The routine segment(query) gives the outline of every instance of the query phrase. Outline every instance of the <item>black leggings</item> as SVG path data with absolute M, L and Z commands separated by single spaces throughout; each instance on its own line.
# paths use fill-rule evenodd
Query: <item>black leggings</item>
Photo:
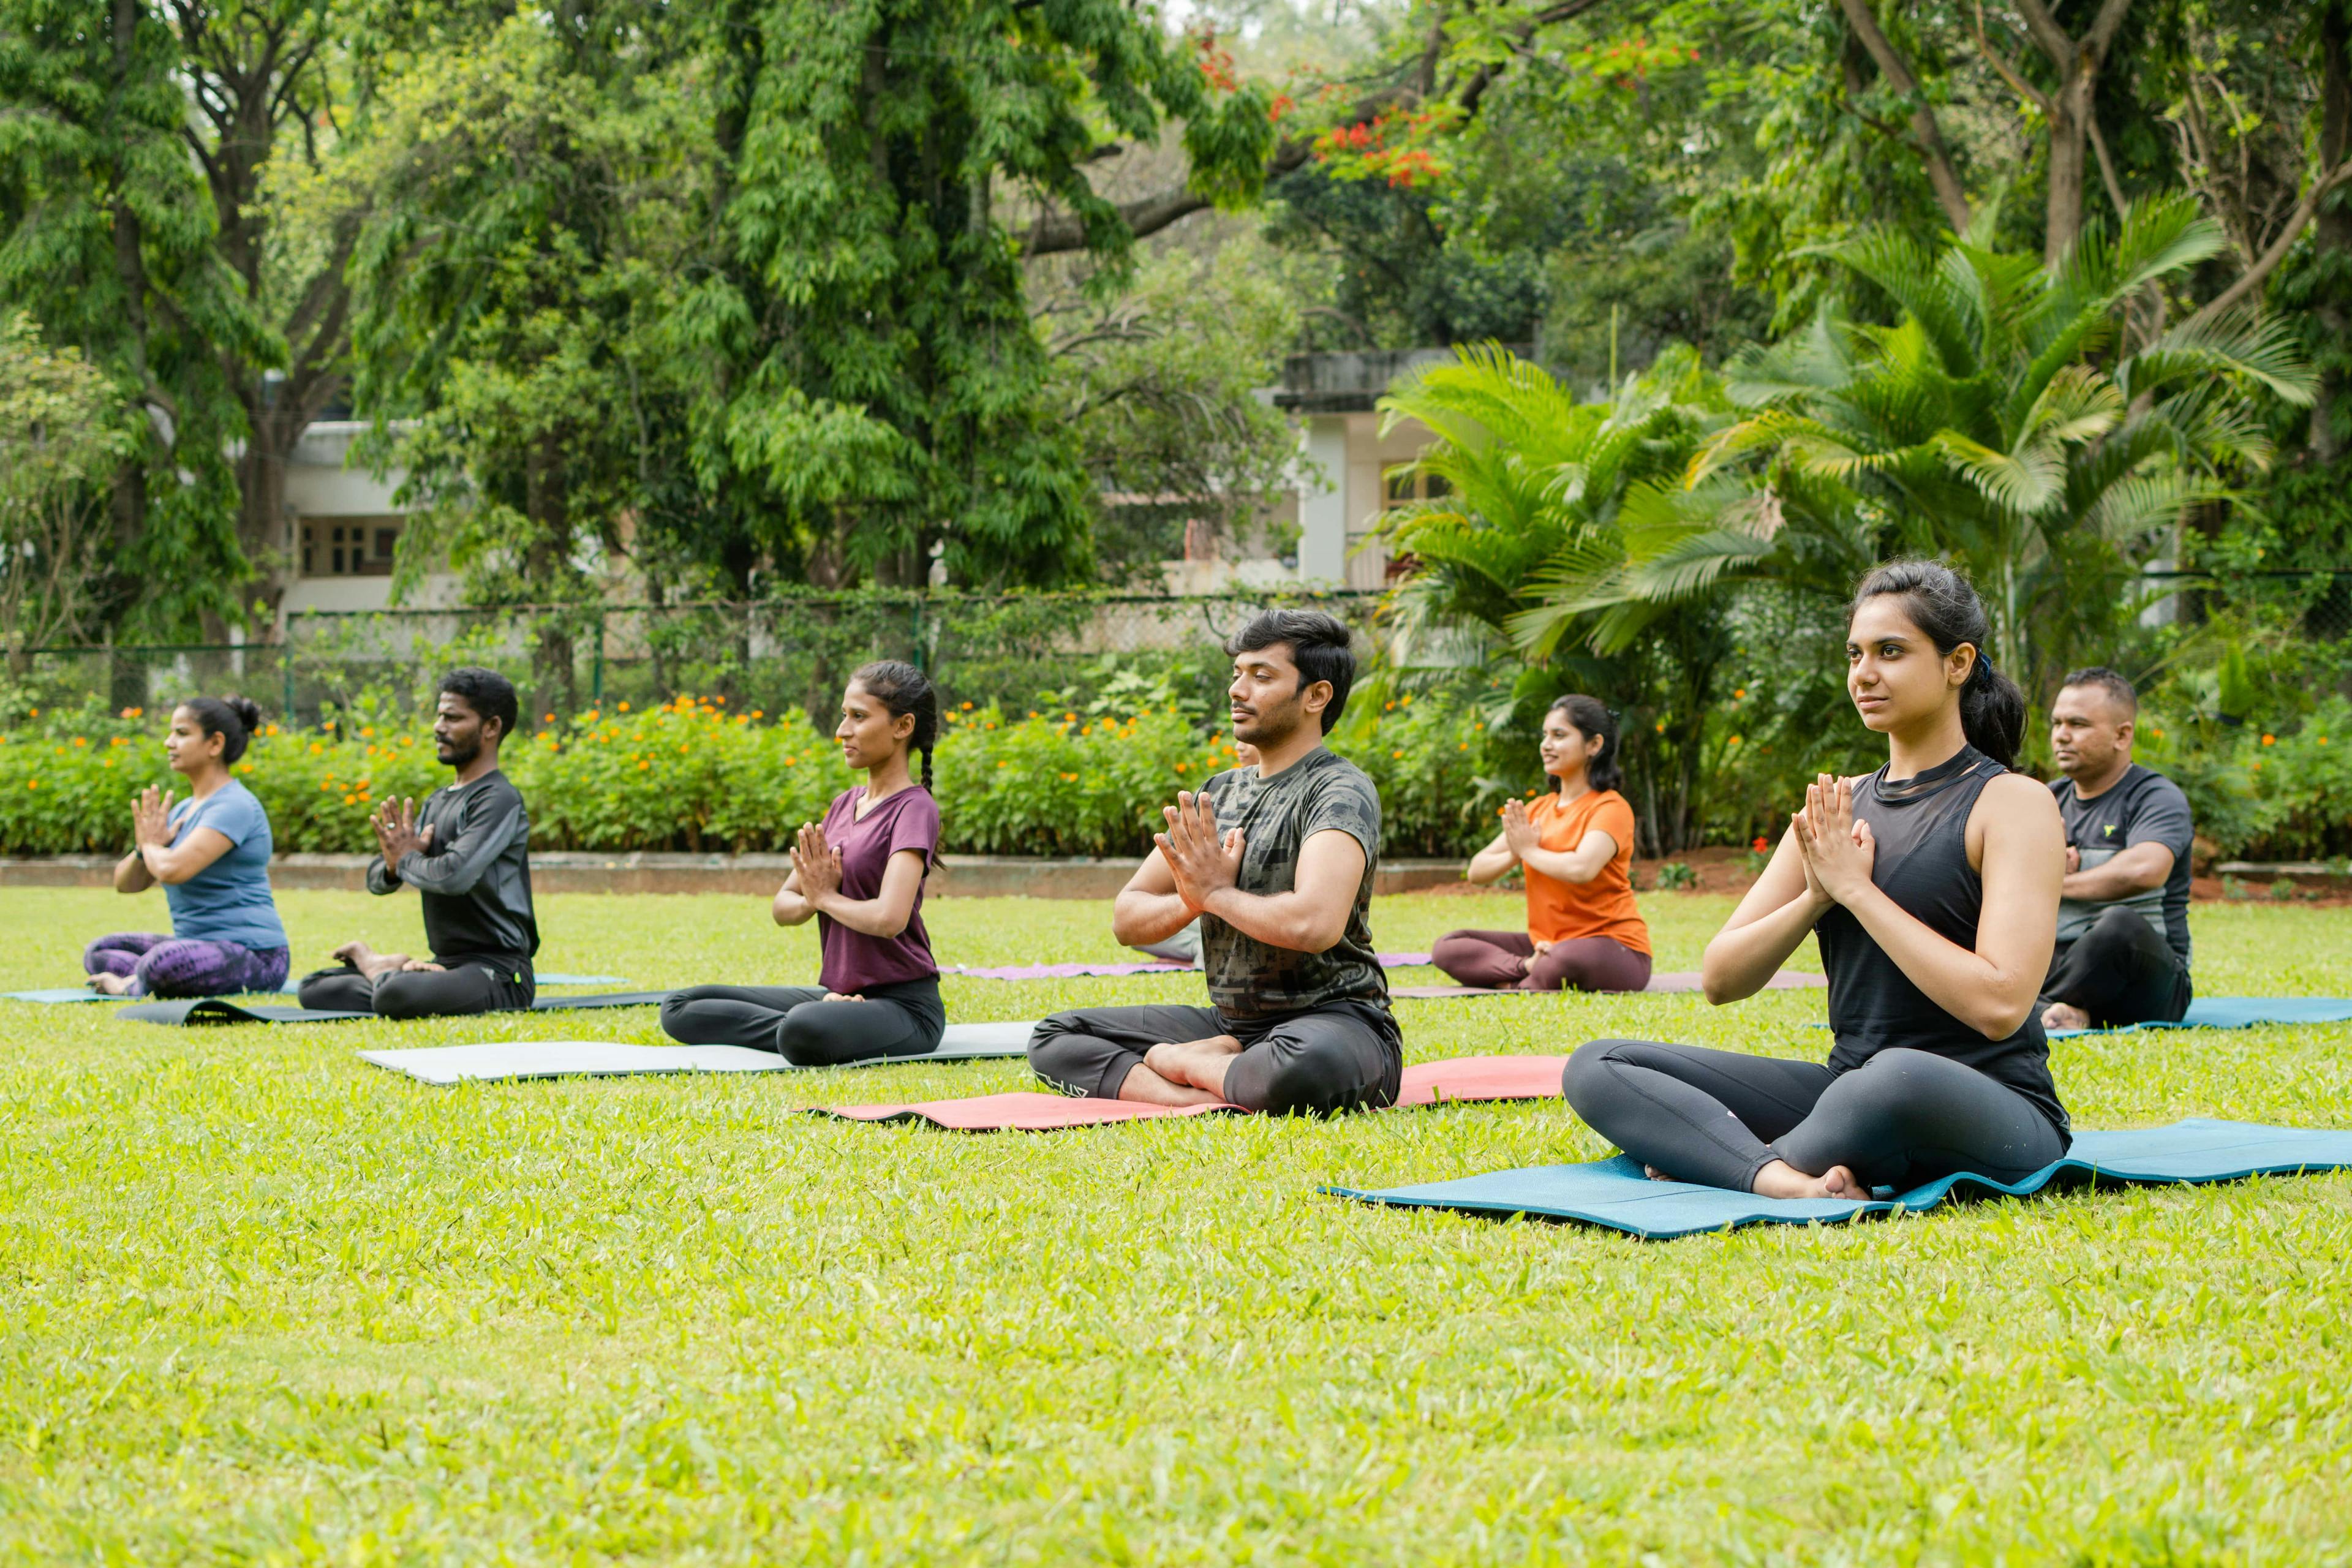
M 1751 1192 L 1757 1173 L 1776 1158 L 1811 1176 L 1845 1164 L 1865 1186 L 1908 1188 L 1964 1170 L 2011 1183 L 2063 1157 L 2068 1141 L 2029 1100 L 1978 1070 L 1929 1052 L 1900 1047 L 1879 1050 L 1860 1068 L 1839 1075 L 1821 1063 L 1760 1057 L 1670 1044 L 1622 1039 L 1589 1041 L 1571 1057 L 1563 1077 L 1563 1093 L 1580 1118 L 1633 1158 L 1675 1180 Z
M 946 1024 L 936 979 L 868 988 L 858 1000 L 827 1001 L 824 986 L 759 987 L 704 985 L 676 992 L 662 1002 L 660 1026 L 675 1040 L 693 1045 L 730 1045 L 775 1052 L 797 1065 L 813 1067 L 925 1054 L 937 1049 Z
M 2138 911 L 2115 905 L 2103 912 L 2086 932 L 2057 951 L 2036 1007 L 2060 1001 L 2084 1009 L 2094 1027 L 2111 1027 L 2153 1021 L 2179 1022 L 2193 997 L 2189 975 L 2161 933 Z
M 367 1012 L 395 1020 L 530 1009 L 535 997 L 535 982 L 526 977 L 529 972 L 490 967 L 482 963 L 453 961 L 442 971 L 392 971 L 371 980 L 345 965 L 307 974 L 299 984 L 299 1001 L 304 1009 Z
M 1401 1089 L 1402 1036 L 1387 1009 L 1367 1003 L 1339 1002 L 1292 1014 L 1256 1019 L 1226 1019 L 1213 1008 L 1184 1005 L 1144 1005 L 1083 1010 L 1049 1016 L 1034 1028 L 1027 1051 L 1033 1072 L 1062 1093 L 1077 1098 L 1117 1099 L 1127 1078 L 1154 1043 L 1192 1041 L 1231 1033 L 1244 1047 L 1227 1068 L 1225 1099 L 1244 1110 L 1273 1114 L 1328 1114 L 1343 1110 L 1391 1105 Z

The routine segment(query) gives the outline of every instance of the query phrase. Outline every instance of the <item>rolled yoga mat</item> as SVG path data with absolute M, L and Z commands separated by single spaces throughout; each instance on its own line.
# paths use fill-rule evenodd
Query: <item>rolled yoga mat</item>
M 912 1121 L 957 1131 L 1043 1131 L 1213 1113 L 1244 1113 L 1240 1107 L 1221 1103 L 1176 1108 L 1107 1100 L 1067 1098 L 1049 1093 L 1016 1092 L 920 1102 L 805 1108 L 814 1113 L 864 1121 Z M 1558 1098 L 1566 1058 L 1556 1056 L 1461 1058 L 1405 1068 L 1395 1109 L 1412 1109 L 1440 1104 Z
M 148 1003 L 124 1008 L 115 1016 L 119 1018 L 167 1026 L 250 1023 L 299 1024 L 371 1019 L 379 1016 L 370 1012 L 242 1005 L 223 996 Z M 670 994 L 669 990 L 537 997 L 530 1012 L 549 1012 L 657 1005 Z
M 1526 1168 L 1430 1184 L 1371 1190 L 1325 1186 L 1323 1193 L 1379 1205 L 1578 1221 L 1647 1239 L 1663 1240 L 1754 1225 L 1842 1222 L 1870 1215 L 1930 1209 L 1954 1194 L 2029 1196 L 2055 1185 L 2208 1184 L 2259 1175 L 2317 1173 L 2352 1167 L 2352 1131 L 2293 1129 L 2194 1118 L 2158 1129 L 2078 1131 L 2067 1156 L 2012 1185 L 1970 1173 L 1948 1176 L 1888 1198 L 1874 1200 L 1775 1200 L 1730 1190 L 1647 1179 L 1639 1163 L 1623 1155 L 1589 1163 Z
M 646 1046 L 609 1041 L 532 1041 L 358 1052 L 361 1059 L 432 1085 L 580 1076 L 618 1076 L 689 1072 L 743 1073 L 811 1070 L 771 1052 L 730 1046 Z M 839 1066 L 857 1068 L 1019 1058 L 1024 1054 L 1032 1022 L 949 1025 L 937 1049 L 916 1055 L 876 1058 Z

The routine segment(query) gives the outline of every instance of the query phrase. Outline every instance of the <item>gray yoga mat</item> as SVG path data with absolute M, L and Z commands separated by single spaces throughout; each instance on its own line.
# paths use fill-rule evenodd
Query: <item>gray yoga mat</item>
M 126 1007 L 115 1016 L 119 1018 L 167 1026 L 251 1023 L 303 1024 L 376 1018 L 369 1012 L 302 1008 L 299 1006 L 247 1005 L 221 996 L 150 1003 Z M 538 997 L 530 1011 L 543 1012 L 656 1005 L 670 994 L 667 990 Z
M 578 1076 L 615 1076 L 688 1072 L 740 1073 L 807 1070 L 773 1053 L 726 1046 L 646 1046 L 608 1041 L 537 1041 L 488 1043 L 451 1047 L 361 1051 L 361 1059 L 433 1085 Z M 844 1066 L 868 1067 L 1021 1058 L 1034 1025 L 1027 1021 L 950 1025 L 937 1050 L 920 1055 L 879 1058 Z

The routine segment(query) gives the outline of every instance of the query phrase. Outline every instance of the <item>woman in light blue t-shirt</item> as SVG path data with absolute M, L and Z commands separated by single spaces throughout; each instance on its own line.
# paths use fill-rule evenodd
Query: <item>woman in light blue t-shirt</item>
M 274 906 L 268 868 L 274 846 L 267 814 L 257 799 L 229 773 L 262 720 L 257 707 L 244 697 L 193 699 L 175 709 L 164 747 L 171 767 L 188 780 L 191 794 L 183 801 L 151 786 L 132 805 L 135 847 L 114 868 L 115 889 L 134 894 L 162 883 L 173 919 L 173 934 L 116 933 L 91 942 L 83 960 L 93 986 L 108 994 L 192 997 L 280 989 L 288 975 L 289 944 Z

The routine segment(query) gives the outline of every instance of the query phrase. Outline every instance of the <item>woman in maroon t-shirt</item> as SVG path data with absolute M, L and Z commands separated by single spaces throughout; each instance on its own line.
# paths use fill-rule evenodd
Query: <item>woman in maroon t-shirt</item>
M 793 870 L 773 900 L 772 916 L 780 926 L 819 921 L 822 953 L 819 985 L 778 987 L 699 986 L 675 993 L 661 1006 L 663 1030 L 682 1043 L 733 1045 L 776 1051 L 800 1066 L 818 1066 L 928 1053 L 937 1048 L 946 1025 L 936 968 L 920 912 L 924 881 L 939 839 L 940 812 L 929 788 L 938 723 L 938 695 L 926 675 L 909 664 L 887 659 L 864 666 L 851 676 L 835 733 L 849 766 L 867 772 L 868 783 L 837 795 L 820 824 L 802 826 L 793 852 Z M 922 753 L 920 784 L 910 776 L 910 755 Z

